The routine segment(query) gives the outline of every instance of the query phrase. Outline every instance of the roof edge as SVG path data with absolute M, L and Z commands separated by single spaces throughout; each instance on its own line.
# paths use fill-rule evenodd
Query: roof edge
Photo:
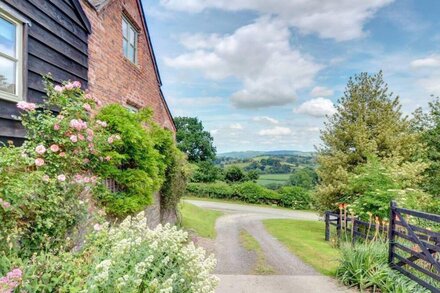
M 71 2 L 75 8 L 79 15 L 81 20 L 83 23 L 89 35 L 92 31 L 91 29 L 91 25 L 79 1 L 80 0 L 71 0 Z

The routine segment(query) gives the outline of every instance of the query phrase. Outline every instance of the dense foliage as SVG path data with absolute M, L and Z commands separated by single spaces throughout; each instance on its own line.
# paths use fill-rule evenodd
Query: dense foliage
M 223 178 L 222 169 L 215 165 L 211 160 L 206 160 L 208 161 L 201 161 L 197 163 L 195 167 L 196 167 L 191 177 L 191 181 L 194 182 L 215 182 L 215 181 Z
M 23 112 L 21 118 L 29 139 L 20 147 L 11 146 L 0 148 L 0 218 L 0 252 L 22 256 L 27 256 L 42 249 L 55 249 L 73 244 L 64 240 L 67 232 L 72 233 L 75 225 L 85 214 L 84 196 L 94 190 L 99 179 L 90 171 L 99 161 L 95 154 L 95 145 L 99 140 L 95 134 L 101 132 L 102 126 L 91 121 L 89 114 L 94 105 L 94 101 L 84 95 L 78 82 L 54 87 L 47 82 L 48 99 L 44 105 L 21 102 L 16 106 Z M 56 116 L 50 109 L 59 108 L 60 112 Z
M 300 187 L 284 187 L 276 191 L 271 190 L 251 181 L 233 184 L 228 184 L 224 182 L 208 183 L 189 183 L 187 186 L 187 191 L 188 195 L 200 197 L 205 197 L 223 199 L 234 199 L 250 203 L 267 204 L 273 204 L 295 209 L 309 209 L 311 206 L 311 200 L 308 191 L 307 191 Z
M 246 179 L 246 175 L 240 167 L 236 166 L 229 166 L 225 171 L 225 180 L 228 182 L 238 182 L 245 181 Z
M 106 106 L 94 117 L 95 100 L 82 92 L 80 82 L 67 82 L 60 86 L 47 83 L 47 103 L 40 105 L 20 101 L 17 106 L 22 112 L 21 118 L 28 135 L 26 142 L 20 147 L 9 146 L 0 148 L 0 291 L 7 292 L 167 292 L 213 292 L 217 279 L 210 274 L 216 264 L 212 257 L 206 258 L 204 251 L 189 243 L 187 234 L 169 226 L 160 226 L 154 231 L 147 228 L 146 215 L 142 212 L 134 218 L 129 217 L 119 224 L 101 224 L 106 214 L 101 208 L 105 209 L 113 215 L 120 216 L 144 209 L 151 201 L 151 194 L 160 190 L 162 207 L 174 208 L 185 189 L 188 174 L 185 157 L 176 147 L 171 133 L 152 122 L 150 110 L 143 110 L 135 114 L 118 105 Z M 108 190 L 102 179 L 113 180 L 113 187 Z
M 46 252 L 33 256 L 30 260 L 22 261 L 11 260 L 14 265 L 19 265 L 25 269 L 12 270 L 15 274 L 15 283 L 13 288 L 27 292 L 202 292 L 213 292 L 218 279 L 211 274 L 215 266 L 215 260 L 212 255 L 207 257 L 203 249 L 195 247 L 192 242 L 188 244 L 188 237 L 187 233 L 170 226 L 159 226 L 153 230 L 148 229 L 144 212 L 132 218 L 128 217 L 119 225 L 111 228 L 105 223 L 96 227 L 96 231 L 89 236 L 86 247 L 82 250 L 77 252 L 64 252 L 57 255 Z M 3 284 L 0 281 L 0 290 Z
M 216 155 L 216 149 L 213 144 L 213 139 L 211 135 L 208 131 L 205 131 L 203 125 L 201 121 L 194 117 L 175 117 L 174 120 L 176 127 L 176 136 L 177 144 L 180 150 L 187 154 L 189 162 L 196 162 L 210 160 L 214 160 Z
M 318 182 L 318 176 L 316 172 L 313 168 L 309 167 L 305 167 L 305 168 L 296 169 L 292 174 L 289 179 L 289 184 L 293 186 L 298 186 L 307 189 L 311 189 L 315 187 Z
M 181 156 L 174 144 L 172 133 L 156 125 L 151 118 L 151 111 L 146 108 L 134 114 L 120 105 L 114 104 L 102 108 L 97 115 L 97 119 L 106 122 L 107 126 L 103 132 L 109 137 L 108 144 L 103 144 L 101 149 L 104 159 L 96 168 L 97 173 L 103 178 L 114 180 L 116 188 L 110 192 L 103 192 L 99 194 L 99 198 L 105 205 L 108 212 L 116 216 L 123 216 L 141 211 L 146 206 L 152 203 L 152 195 L 159 190 L 168 175 L 172 179 L 183 178 L 182 183 L 185 177 L 182 172 Z M 168 196 L 173 196 L 172 192 L 168 192 Z M 173 183 L 168 181 L 167 186 Z
M 414 130 L 420 133 L 422 142 L 427 146 L 427 157 L 430 164 L 424 173 L 425 179 L 422 185 L 425 190 L 438 198 L 440 195 L 440 122 L 440 101 L 438 97 L 435 100 L 429 103 L 429 111 L 425 113 L 421 108 L 417 109 L 414 114 L 413 124 Z
M 372 75 L 362 73 L 349 80 L 344 96 L 339 101 L 336 112 L 327 122 L 321 136 L 323 143 L 318 149 L 318 172 L 320 180 L 316 193 L 316 201 L 320 210 L 335 210 L 335 203 L 342 202 L 349 194 L 348 181 L 358 166 L 367 163 L 369 157 L 376 157 L 385 165 L 392 166 L 394 172 L 401 173 L 410 170 L 422 170 L 426 165 L 417 159 L 424 157 L 424 150 L 417 133 L 413 132 L 409 120 L 401 114 L 399 99 L 388 91 L 388 86 L 383 82 L 382 73 Z M 352 193 L 351 200 L 357 200 Z

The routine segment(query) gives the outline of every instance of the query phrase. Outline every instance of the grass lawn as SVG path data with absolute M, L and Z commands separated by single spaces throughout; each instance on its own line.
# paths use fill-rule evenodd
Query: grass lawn
M 245 230 L 241 230 L 240 233 L 240 240 L 241 244 L 246 250 L 250 251 L 254 251 L 257 257 L 257 261 L 255 266 L 254 268 L 254 272 L 259 275 L 265 275 L 274 274 L 275 272 L 273 268 L 268 264 L 267 264 L 264 253 L 258 241 L 250 234 Z
M 283 184 L 287 182 L 288 181 L 291 174 L 261 174 L 258 180 L 257 179 L 257 183 L 264 186 L 272 183 L 276 183 Z
M 188 203 L 182 202 L 179 205 L 179 209 L 181 213 L 182 217 L 182 226 L 186 229 L 195 231 L 198 235 L 202 237 L 214 239 L 216 236 L 215 225 L 217 218 L 224 214 L 221 212 L 212 210 L 204 209 Z
M 277 219 L 270 219 L 268 220 L 264 220 L 263 223 L 268 232 L 271 234 L 284 244 L 291 252 L 323 274 L 331 276 L 334 276 L 338 264 L 337 260 L 339 256 L 339 251 L 337 248 L 331 247 L 329 243 L 324 240 L 325 223 L 316 221 Z

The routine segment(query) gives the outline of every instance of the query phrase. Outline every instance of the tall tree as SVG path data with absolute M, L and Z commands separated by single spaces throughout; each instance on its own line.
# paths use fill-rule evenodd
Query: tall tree
M 336 203 L 343 201 L 347 191 L 347 185 L 348 179 L 358 165 L 366 163 L 369 156 L 375 156 L 385 164 L 389 163 L 395 165 L 403 164 L 407 167 L 407 163 L 415 161 L 421 153 L 422 147 L 417 135 L 411 128 L 407 117 L 402 115 L 399 99 L 390 92 L 387 85 L 383 80 L 382 72 L 372 75 L 362 73 L 349 80 L 344 95 L 338 102 L 337 111 L 333 116 L 329 117 L 321 134 L 322 145 L 318 147 L 318 154 L 317 159 L 319 166 L 317 170 L 321 180 L 317 187 L 316 198 L 320 210 L 334 209 Z
M 413 123 L 414 129 L 420 133 L 422 141 L 427 147 L 427 158 L 430 165 L 425 172 L 425 179 L 422 185 L 425 190 L 437 197 L 440 198 L 440 100 L 438 97 L 429 103 L 429 111 L 425 113 L 421 108 L 417 109 L 413 114 L 414 116 Z
M 202 122 L 195 117 L 175 117 L 174 120 L 177 129 L 176 136 L 177 144 L 180 150 L 186 153 L 190 162 L 197 162 L 210 160 L 214 160 L 216 155 L 216 149 L 213 144 L 213 138 L 209 132 L 204 130 Z

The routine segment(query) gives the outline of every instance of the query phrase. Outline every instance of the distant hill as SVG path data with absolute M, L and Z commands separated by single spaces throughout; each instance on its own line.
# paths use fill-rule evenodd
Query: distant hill
M 233 152 L 229 152 L 217 154 L 218 159 L 219 158 L 223 158 L 244 159 L 249 159 L 262 156 L 297 156 L 310 157 L 314 155 L 314 152 L 306 152 L 291 150 L 278 150 L 276 151 L 249 151 Z

